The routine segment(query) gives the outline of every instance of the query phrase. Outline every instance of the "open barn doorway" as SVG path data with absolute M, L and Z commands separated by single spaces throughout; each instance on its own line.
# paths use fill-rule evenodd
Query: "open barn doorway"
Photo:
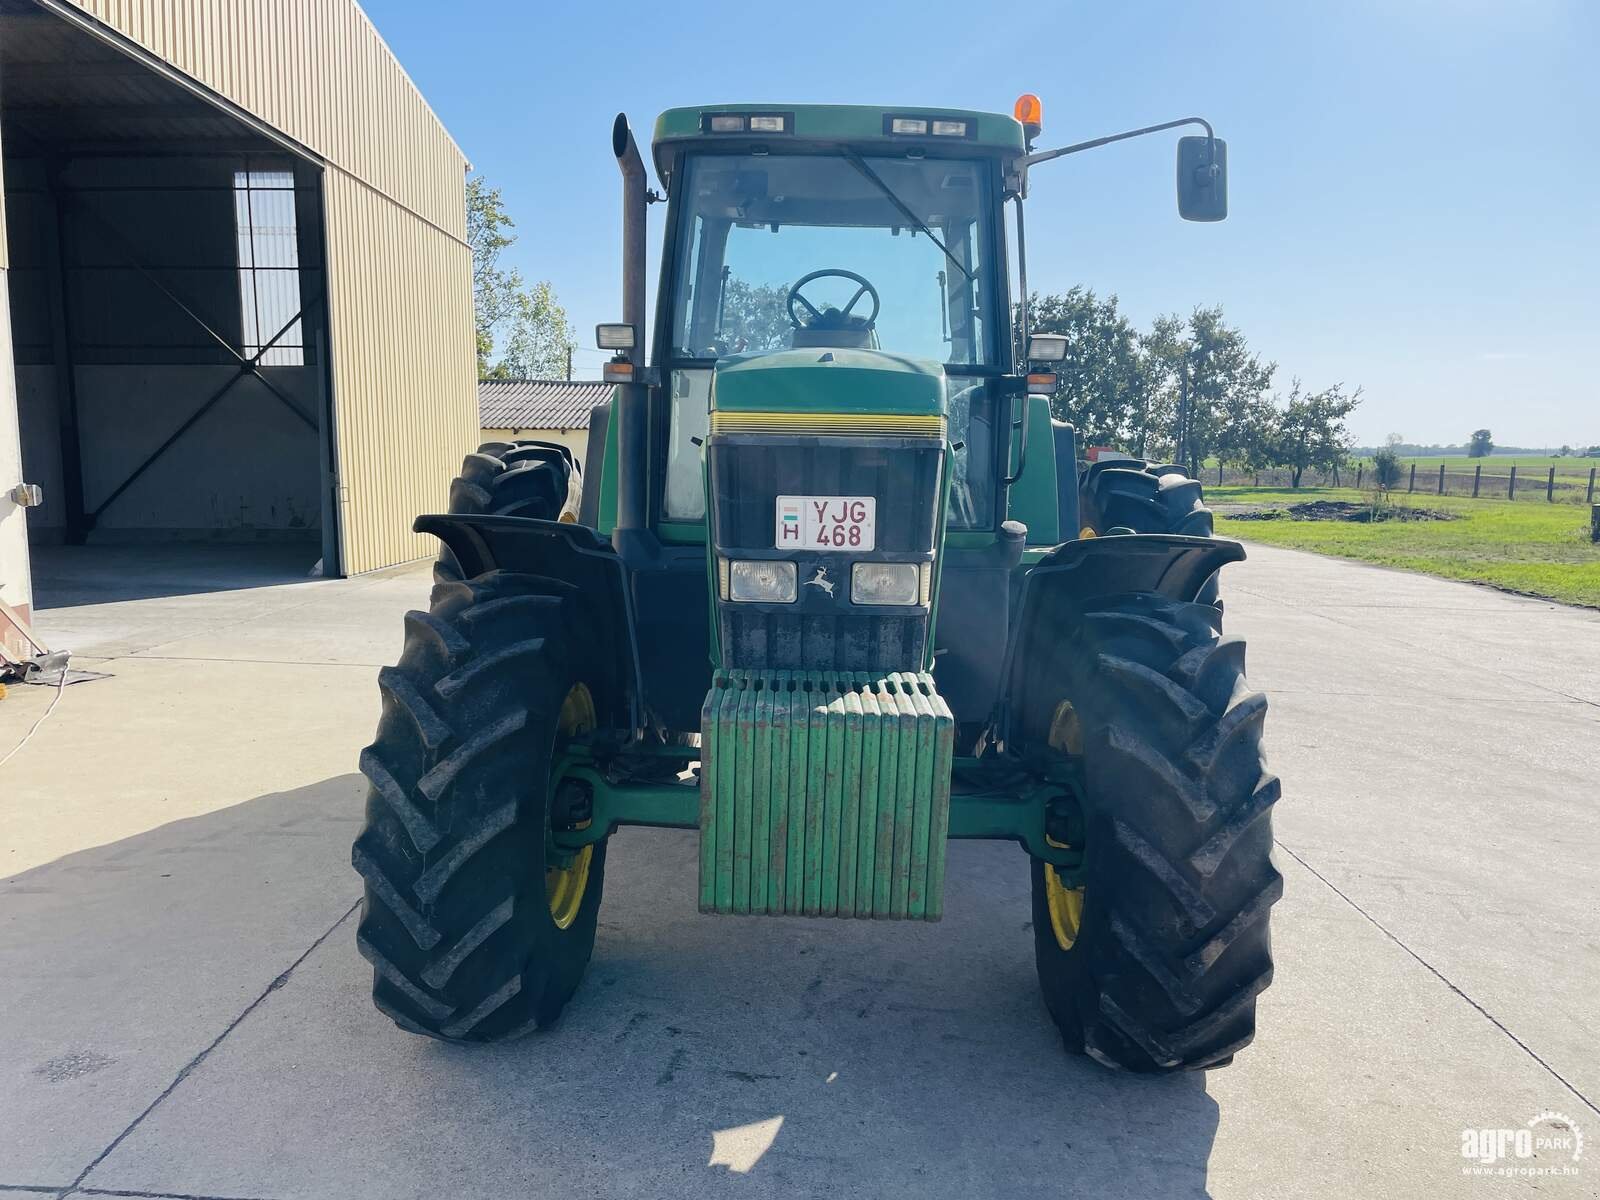
M 44 503 L 28 515 L 39 608 L 93 594 L 95 579 L 123 596 L 130 585 L 172 591 L 230 586 L 338 573 L 338 507 L 333 466 L 320 164 L 264 128 L 215 103 L 170 70 L 32 0 L 0 0 L 0 141 L 3 145 L 13 344 L 24 472 L 44 490 Z M 134 585 L 127 574 L 143 569 L 151 577 Z

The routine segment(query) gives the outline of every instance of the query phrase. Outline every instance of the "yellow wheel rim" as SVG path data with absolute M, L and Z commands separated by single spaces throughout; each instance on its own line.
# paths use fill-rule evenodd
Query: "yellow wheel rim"
M 566 866 L 547 866 L 545 872 L 546 895 L 552 918 L 557 927 L 563 929 L 570 927 L 578 915 L 586 890 L 594 847 L 586 845 L 574 854 Z M 557 747 L 574 736 L 594 730 L 596 719 L 593 698 L 585 684 L 577 683 L 570 689 L 561 706 L 557 727 Z M 552 789 L 557 781 L 551 780 Z
M 1077 938 L 1081 927 L 1085 890 L 1081 888 L 1067 888 L 1052 865 L 1045 864 L 1044 875 L 1047 907 L 1055 939 L 1062 951 L 1070 950 Z M 1070 702 L 1062 699 L 1053 714 L 1048 739 L 1049 747 L 1058 752 L 1077 756 L 1083 754 L 1083 738 L 1081 720 Z M 1093 531 L 1086 528 L 1084 536 L 1093 536 Z M 1047 837 L 1050 845 L 1060 845 Z
M 1081 924 L 1084 899 L 1084 888 L 1070 889 L 1065 886 L 1053 866 L 1047 864 L 1044 868 L 1044 874 L 1047 906 L 1053 933 L 1062 951 L 1070 950 L 1077 938 Z
M 1054 712 L 1048 734 L 1048 744 L 1052 750 L 1080 757 L 1083 752 L 1083 737 L 1081 720 L 1071 702 L 1063 699 Z

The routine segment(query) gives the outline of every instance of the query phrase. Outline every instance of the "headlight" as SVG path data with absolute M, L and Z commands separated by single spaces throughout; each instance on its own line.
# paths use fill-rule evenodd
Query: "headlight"
M 797 575 L 795 562 L 789 561 L 736 560 L 729 563 L 728 599 L 739 602 L 790 603 L 797 599 Z
M 850 600 L 855 605 L 917 605 L 921 591 L 919 563 L 859 562 L 852 565 Z

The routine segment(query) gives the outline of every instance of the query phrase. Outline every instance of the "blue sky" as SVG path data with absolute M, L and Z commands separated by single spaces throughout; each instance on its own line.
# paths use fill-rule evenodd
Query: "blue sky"
M 1358 440 L 1464 441 L 1472 429 L 1488 425 L 1502 444 L 1600 443 L 1600 155 L 1591 128 L 1600 106 L 1600 6 L 1581 0 L 1348 0 L 1337 2 L 968 5 L 945 0 L 817 5 L 812 9 L 750 3 L 550 4 L 505 0 L 365 0 L 369 14 L 477 168 L 502 190 L 520 236 L 507 261 L 553 284 L 587 346 L 596 322 L 618 317 L 618 176 L 607 143 L 613 114 L 626 109 L 643 137 L 661 108 L 738 101 L 916 104 L 1007 111 L 1022 90 L 1043 97 L 1046 147 L 1197 112 L 1229 141 L 1231 218 L 1218 226 L 1182 223 L 1174 212 L 1171 134 L 1137 140 L 1037 168 L 1029 204 L 1030 284 L 1039 291 L 1082 284 L 1117 295 L 1133 320 L 1218 302 L 1264 357 L 1277 362 L 1282 390 L 1297 375 L 1313 388 L 1340 380 L 1367 393 L 1352 425 Z M 579 352 L 580 375 L 595 376 L 602 355 Z

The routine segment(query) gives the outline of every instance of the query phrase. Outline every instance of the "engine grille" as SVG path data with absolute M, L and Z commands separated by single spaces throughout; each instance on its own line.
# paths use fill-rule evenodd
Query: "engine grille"
M 876 496 L 877 500 L 877 549 L 884 552 L 918 553 L 933 549 L 943 444 L 929 439 L 810 438 L 791 437 L 716 437 L 710 448 L 710 459 L 715 541 L 725 554 L 734 549 L 771 551 L 774 543 L 774 505 L 778 495 Z
M 877 437 L 734 435 L 713 433 L 708 449 L 711 489 L 711 529 L 715 553 L 726 558 L 780 558 L 795 561 L 803 581 L 821 566 L 838 586 L 826 590 L 802 586 L 796 602 L 788 605 L 717 602 L 723 665 L 750 670 L 802 669 L 888 672 L 921 669 L 930 614 L 925 606 L 863 610 L 850 603 L 847 583 L 853 562 L 872 559 L 902 561 L 926 560 L 934 550 L 944 450 L 942 441 L 929 437 Z M 876 545 L 872 552 L 850 553 L 811 549 L 780 553 L 775 548 L 775 507 L 779 495 L 868 496 L 876 498 Z
M 829 669 L 851 671 L 894 671 L 922 662 L 927 621 L 922 611 L 906 616 L 777 613 L 750 610 L 748 605 L 721 605 L 723 654 L 728 665 L 752 669 Z

